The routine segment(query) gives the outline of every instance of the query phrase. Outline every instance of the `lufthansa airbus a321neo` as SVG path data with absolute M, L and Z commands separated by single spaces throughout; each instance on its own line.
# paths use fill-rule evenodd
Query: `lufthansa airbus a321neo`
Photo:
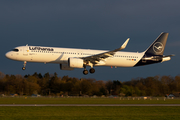
M 166 43 L 168 37 L 168 33 L 161 33 L 155 41 L 150 45 L 148 49 L 143 52 L 140 53 L 136 52 L 122 52 L 121 50 L 125 48 L 129 40 L 129 38 L 125 41 L 121 47 L 111 51 L 103 50 L 78 49 L 66 48 L 49 47 L 35 46 L 27 46 L 29 45 L 16 47 L 13 50 L 6 53 L 5 56 L 10 59 L 18 61 L 23 61 L 24 65 L 22 69 L 25 70 L 25 69 L 27 62 L 36 62 L 49 63 L 53 63 L 60 64 L 60 69 L 63 70 L 72 70 L 75 68 L 84 68 L 83 73 L 84 75 L 88 74 L 88 70 L 86 70 L 86 66 L 90 66 L 91 67 L 89 71 L 90 73 L 94 73 L 95 71 L 94 66 L 102 66 L 123 67 L 132 67 L 145 65 L 162 62 L 167 61 L 169 61 L 173 55 L 163 55 Z

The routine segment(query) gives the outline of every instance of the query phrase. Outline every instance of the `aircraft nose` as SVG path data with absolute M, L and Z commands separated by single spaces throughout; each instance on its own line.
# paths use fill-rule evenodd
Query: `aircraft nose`
M 8 52 L 5 54 L 6 58 L 10 58 L 11 55 L 10 52 Z

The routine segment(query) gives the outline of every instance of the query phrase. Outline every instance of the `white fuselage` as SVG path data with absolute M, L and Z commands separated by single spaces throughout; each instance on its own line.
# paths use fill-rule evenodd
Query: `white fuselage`
M 17 47 L 13 50 L 7 53 L 6 52 L 6 57 L 13 60 L 31 62 L 37 62 L 48 63 L 67 64 L 68 62 L 68 58 L 79 58 L 91 56 L 93 55 L 103 53 L 108 51 L 104 50 L 99 50 L 81 49 L 63 48 L 51 47 L 33 46 L 21 46 Z M 143 57 L 144 53 L 145 52 L 140 53 L 130 52 L 117 52 L 113 55 L 115 56 L 112 56 L 100 61 L 97 65 L 96 63 L 95 66 L 106 66 L 125 67 L 132 67 Z
M 20 46 L 15 48 L 11 51 L 6 53 L 6 57 L 13 60 L 22 61 L 24 62 L 24 67 L 21 69 L 25 70 L 26 68 L 26 63 L 29 62 L 53 63 L 60 64 L 60 69 L 63 70 L 74 70 L 74 68 L 84 68 L 83 72 L 84 76 L 88 74 L 88 69 L 87 71 L 86 66 L 90 66 L 89 72 L 94 73 L 95 71 L 94 66 L 102 66 L 123 67 L 130 67 L 146 65 L 163 62 L 165 61 L 169 61 L 173 55 L 163 55 L 168 35 L 168 33 L 161 33 L 158 37 L 145 51 L 140 53 L 130 52 L 121 52 L 121 50 L 125 49 L 129 40 L 129 38 L 118 48 L 110 51 L 106 50 L 98 50 L 82 49 L 62 48 L 54 47 L 32 46 Z

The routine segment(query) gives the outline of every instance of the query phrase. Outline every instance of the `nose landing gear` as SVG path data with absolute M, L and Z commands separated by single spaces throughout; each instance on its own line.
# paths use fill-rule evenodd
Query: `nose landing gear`
M 24 67 L 22 67 L 22 70 L 25 70 L 26 68 L 26 63 L 28 62 L 24 61 L 24 65 L 23 63 Z

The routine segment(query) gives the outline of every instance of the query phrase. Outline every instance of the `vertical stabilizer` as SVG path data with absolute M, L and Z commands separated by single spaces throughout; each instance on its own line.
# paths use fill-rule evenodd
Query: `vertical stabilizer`
M 166 43 L 168 36 L 169 33 L 161 33 L 158 37 L 151 45 L 145 52 L 146 55 L 153 55 L 151 56 L 156 55 L 163 55 Z

